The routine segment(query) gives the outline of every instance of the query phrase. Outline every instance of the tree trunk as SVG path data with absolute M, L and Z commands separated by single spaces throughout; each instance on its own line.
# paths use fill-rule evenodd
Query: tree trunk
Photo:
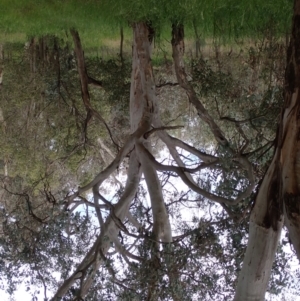
M 119 53 L 122 65 L 124 64 L 123 49 L 124 39 L 123 26 L 121 26 L 120 29 L 120 55 Z
M 287 55 L 287 63 L 285 79 L 285 88 L 284 103 L 276 141 L 276 149 L 274 157 L 261 185 L 254 207 L 251 214 L 248 246 L 245 257 L 243 267 L 239 275 L 235 298 L 234 301 L 260 301 L 264 300 L 266 290 L 283 222 L 283 217 L 288 228 L 291 240 L 297 253 L 298 258 L 300 259 L 300 159 L 300 113 L 300 97 L 299 93 L 300 85 L 300 52 L 299 48 L 300 40 L 300 0 L 295 0 L 294 5 L 294 15 L 293 20 L 292 35 Z
M 63 297 L 74 283 L 77 280 L 81 279 L 81 285 L 78 297 L 83 298 L 87 293 L 93 281 L 96 269 L 99 267 L 112 242 L 116 239 L 117 235 L 128 212 L 130 204 L 137 190 L 141 175 L 140 170 L 144 171 L 147 184 L 152 186 L 150 195 L 153 206 L 154 226 L 154 230 L 157 234 L 157 238 L 169 243 L 172 238 L 168 216 L 163 201 L 160 184 L 157 180 L 157 176 L 156 171 L 146 157 L 142 153 L 138 154 L 140 150 L 139 145 L 147 145 L 147 141 L 143 135 L 150 130 L 154 112 L 155 94 L 155 86 L 151 63 L 151 44 L 152 36 L 148 26 L 144 23 L 135 23 L 133 27 L 134 36 L 131 90 L 130 101 L 131 135 L 112 163 L 104 170 L 97 175 L 89 184 L 79 189 L 79 191 L 70 198 L 70 204 L 75 197 L 93 187 L 94 199 L 96 204 L 99 197 L 99 189 L 102 182 L 109 177 L 112 172 L 118 167 L 126 155 L 131 152 L 126 186 L 123 194 L 119 202 L 113 208 L 113 212 L 101 227 L 101 232 L 91 249 L 87 253 L 85 257 L 71 276 L 65 280 L 55 295 L 52 300 L 58 300 Z M 72 33 L 77 51 L 78 67 L 81 80 L 83 102 L 88 110 L 93 110 L 90 104 L 87 83 L 87 76 L 84 63 L 83 52 L 81 49 L 79 37 L 77 31 L 72 31 Z
M 132 76 L 131 95 L 130 101 L 131 125 L 133 131 L 137 125 L 137 122 L 142 119 L 145 113 L 149 115 L 152 125 L 155 121 L 155 115 L 157 109 L 154 78 L 151 61 L 151 46 L 153 31 L 149 24 L 141 23 L 136 23 L 133 27 L 134 32 L 133 53 L 133 65 Z M 138 157 L 146 182 L 150 198 L 153 217 L 153 225 L 152 238 L 154 242 L 151 257 L 151 261 L 154 267 L 153 275 L 148 284 L 148 293 L 147 300 L 157 300 L 157 295 L 156 288 L 158 279 L 157 274 L 157 268 L 154 266 L 159 266 L 159 242 L 167 243 L 168 244 L 172 242 L 172 236 L 171 227 L 163 197 L 161 184 L 158 177 L 156 168 L 155 167 L 147 154 L 151 151 L 151 146 L 144 134 L 135 144 L 135 147 Z M 168 270 L 168 275 L 172 286 L 180 285 L 177 274 Z M 173 289 L 172 293 L 173 301 L 181 300 Z
M 278 176 L 278 153 L 276 152 L 273 160 L 264 178 L 258 193 L 251 215 L 250 220 L 249 239 L 242 269 L 239 275 L 237 287 L 234 301 L 263 301 L 268 283 L 282 227 L 283 221 L 282 211 L 279 204 L 280 182 Z
M 4 55 L 3 44 L 0 44 L 0 59 L 1 61 L 4 60 Z
M 300 260 L 300 90 L 300 5 L 300 0 L 295 0 L 294 7 L 294 12 L 292 32 L 290 43 L 287 54 L 287 65 L 285 77 L 285 109 L 282 122 L 284 129 L 282 135 L 282 145 L 283 143 L 281 158 L 282 168 L 283 190 L 284 213 L 285 223 L 289 231 L 289 235 L 299 260 Z
M 151 29 L 146 23 L 136 23 L 133 27 L 134 34 L 133 47 L 133 60 L 132 79 L 130 103 L 131 123 L 131 129 L 134 130 L 138 127 L 138 124 L 143 117 L 145 113 L 148 114 L 151 123 L 153 122 L 154 110 L 156 104 L 155 85 L 151 61 Z M 171 230 L 168 217 L 164 203 L 161 186 L 155 168 L 146 155 L 144 154 L 145 148 L 149 150 L 151 147 L 148 141 L 142 136 L 135 144 L 137 155 L 142 167 L 150 197 L 154 223 L 153 228 L 153 239 L 158 242 L 161 238 L 163 242 L 171 242 L 172 238 L 171 234 Z M 148 130 L 150 130 L 150 122 Z

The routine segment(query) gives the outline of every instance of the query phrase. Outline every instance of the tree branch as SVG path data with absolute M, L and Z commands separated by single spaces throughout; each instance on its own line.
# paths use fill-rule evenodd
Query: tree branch
M 104 119 L 100 114 L 99 112 L 92 108 L 92 106 L 90 102 L 90 97 L 88 87 L 89 82 L 93 81 L 95 85 L 96 81 L 88 77 L 85 62 L 84 55 L 80 39 L 78 32 L 74 29 L 71 29 L 70 31 L 72 35 L 75 47 L 75 51 L 77 59 L 78 72 L 79 74 L 81 85 L 81 91 L 83 102 L 87 112 L 87 116 L 85 124 L 85 131 L 87 126 L 87 125 L 91 117 L 94 116 L 104 124 L 114 145 L 116 146 L 117 150 L 119 150 L 119 146 L 114 140 L 111 132 L 110 129 Z
M 154 128 L 144 134 L 144 138 L 147 139 L 148 139 L 149 136 L 158 131 L 169 130 L 182 128 L 185 126 L 161 126 L 163 127 L 155 128 Z
M 195 107 L 197 111 L 200 118 L 208 125 L 212 132 L 215 138 L 220 144 L 224 146 L 229 147 L 229 143 L 224 134 L 211 116 L 197 97 L 196 93 L 191 85 L 188 81 L 184 66 L 184 62 L 183 58 L 185 46 L 184 45 L 184 28 L 182 24 L 175 24 L 175 22 L 172 26 L 172 52 L 175 68 L 177 80 L 179 84 L 186 92 L 188 96 L 189 100 Z
M 69 289 L 78 278 L 84 277 L 84 273 L 97 259 L 97 255 L 100 251 L 104 254 L 106 254 L 111 246 L 110 243 L 112 237 L 116 237 L 119 229 L 110 215 L 106 220 L 101 229 L 101 232 L 96 239 L 93 245 L 72 274 L 61 285 L 54 296 L 51 300 L 53 301 L 57 301 L 65 295 Z M 130 203 L 134 197 L 138 187 L 141 175 L 140 168 L 139 164 L 136 159 L 135 151 L 133 151 L 130 157 L 130 162 L 128 171 L 128 175 L 125 188 L 123 193 L 119 201 L 115 206 L 115 213 L 118 218 L 122 221 L 124 220 L 129 209 Z M 91 283 L 89 281 L 89 286 Z

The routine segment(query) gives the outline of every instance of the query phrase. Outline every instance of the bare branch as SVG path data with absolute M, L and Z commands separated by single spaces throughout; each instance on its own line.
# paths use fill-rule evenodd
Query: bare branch
M 219 203 L 224 203 L 230 205 L 234 205 L 238 203 L 243 199 L 250 195 L 255 185 L 254 177 L 253 173 L 252 166 L 248 161 L 248 160 L 243 157 L 237 157 L 233 159 L 236 161 L 247 167 L 247 172 L 248 176 L 249 184 L 245 191 L 241 193 L 234 199 L 229 199 L 222 197 L 218 196 L 203 189 L 196 185 L 195 182 L 190 180 L 185 173 L 186 168 L 182 168 L 173 166 L 168 166 L 166 167 L 155 160 L 151 153 L 145 148 L 142 145 L 140 151 L 147 155 L 152 164 L 154 165 L 157 170 L 166 170 L 164 169 L 170 170 L 176 172 L 185 184 L 190 188 L 201 195 L 210 200 Z M 207 166 L 216 164 L 214 162 L 210 162 Z
M 67 208 L 77 196 L 90 189 L 94 186 L 97 185 L 103 181 L 107 178 L 108 178 L 111 173 L 116 170 L 123 160 L 132 150 L 133 149 L 135 140 L 141 137 L 144 133 L 148 127 L 148 121 L 146 117 L 141 123 L 139 128 L 128 138 L 126 142 L 110 165 L 96 176 L 92 181 L 83 187 L 80 187 L 77 192 L 73 194 L 67 198 L 67 206 L 66 204 Z
M 157 89 L 167 86 L 178 86 L 179 84 L 180 83 L 165 82 L 163 83 L 161 83 L 157 85 L 156 84 L 156 88 L 159 88 Z
M 51 300 L 56 301 L 63 297 L 76 280 L 84 276 L 84 272 L 97 260 L 98 253 L 100 252 L 105 255 L 110 247 L 110 242 L 113 237 L 116 237 L 119 230 L 111 216 L 109 216 L 103 225 L 100 235 L 96 239 L 93 245 L 82 260 L 81 262 L 69 278 L 66 279 L 61 285 L 54 296 Z M 121 223 L 125 218 L 129 209 L 130 203 L 134 196 L 137 190 L 141 175 L 140 168 L 139 164 L 136 159 L 135 150 L 130 157 L 130 162 L 128 172 L 128 176 L 125 188 L 123 193 L 119 201 L 115 206 L 115 214 L 120 219 Z M 91 283 L 89 281 L 89 286 Z M 87 286 L 84 287 L 87 289 Z
M 185 126 L 161 126 L 163 127 L 155 128 L 154 128 L 144 134 L 144 138 L 147 139 L 148 139 L 149 136 L 158 131 L 169 130 L 182 128 Z
M 180 172 L 194 173 L 206 168 L 216 165 L 218 162 L 219 164 L 219 160 L 217 159 L 214 161 L 206 163 L 200 163 L 198 167 L 194 168 L 178 167 L 180 166 L 165 165 L 160 163 L 156 161 L 153 155 L 145 148 L 143 148 L 143 151 L 147 152 L 148 157 L 150 158 L 152 163 L 154 164 L 156 169 L 160 171 L 169 171 L 174 172 L 178 174 Z
M 184 28 L 182 24 L 172 24 L 172 53 L 175 66 L 176 76 L 179 84 L 186 92 L 188 96 L 189 100 L 195 107 L 201 119 L 207 123 L 215 137 L 215 138 L 221 145 L 229 147 L 229 143 L 224 134 L 211 116 L 197 97 L 196 93 L 191 85 L 188 81 L 184 66 L 183 56 L 184 52 Z
M 69 212 L 73 212 L 77 207 L 84 204 L 84 205 L 95 208 L 98 207 L 100 209 L 106 209 L 108 208 L 107 205 L 101 204 L 96 205 L 96 204 L 89 201 L 85 198 L 79 195 L 79 196 L 76 197 L 80 199 L 80 201 L 74 201 L 68 205 L 75 205 L 67 210 L 69 210 Z
M 85 130 L 91 117 L 94 116 L 104 124 L 107 130 L 112 141 L 117 148 L 117 150 L 119 150 L 119 146 L 114 140 L 111 132 L 110 129 L 105 121 L 99 112 L 92 108 L 92 106 L 90 102 L 90 97 L 89 93 L 88 86 L 89 81 L 92 81 L 92 79 L 88 77 L 85 62 L 84 55 L 80 39 L 78 32 L 74 29 L 70 29 L 72 35 L 75 47 L 75 51 L 77 59 L 78 72 L 80 77 L 81 87 L 81 91 L 83 102 L 87 112 L 87 117 L 86 119 Z M 95 81 L 95 79 L 93 83 L 97 82 Z
M 225 120 L 236 123 L 241 124 L 253 121 L 254 120 L 265 116 L 267 114 L 263 114 L 253 117 L 242 120 L 237 120 L 234 118 L 227 116 L 220 117 L 221 120 Z
M 211 155 L 201 151 L 190 145 L 186 143 L 181 140 L 171 136 L 167 134 L 168 135 L 168 139 L 176 146 L 181 148 L 189 152 L 197 157 L 201 160 L 205 162 L 210 162 L 214 161 L 218 159 L 218 157 Z
M 145 260 L 142 257 L 138 256 L 135 255 L 128 251 L 120 242 L 118 238 L 115 238 L 114 240 L 115 246 L 117 250 L 124 258 L 129 265 L 132 263 L 128 260 L 128 257 L 136 261 L 142 262 Z

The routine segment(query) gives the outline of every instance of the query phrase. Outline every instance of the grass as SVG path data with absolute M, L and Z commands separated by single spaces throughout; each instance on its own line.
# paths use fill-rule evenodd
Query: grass
M 141 20 L 145 21 L 150 20 L 157 29 L 159 41 L 170 40 L 171 22 L 179 21 L 185 24 L 187 38 L 194 38 L 194 25 L 196 25 L 201 39 L 217 37 L 225 43 L 243 37 L 252 37 L 265 34 L 266 28 L 272 28 L 278 35 L 282 35 L 290 29 L 293 0 L 209 0 L 117 0 L 113 1 L 109 0 L 0 0 L 0 42 L 24 41 L 24 37 L 53 34 L 65 39 L 69 28 L 74 27 L 80 32 L 83 44 L 86 49 L 98 49 L 102 46 L 107 46 L 107 41 L 119 40 L 119 26 L 123 26 L 125 39 L 131 40 L 131 31 L 128 23 Z
M 96 1 L 70 1 L 22 0 L 0 0 L 0 25 L 1 39 L 5 41 L 10 40 L 9 35 L 43 36 L 41 35 L 52 34 L 66 39 L 66 31 L 73 27 L 77 29 L 81 34 L 84 46 L 88 48 L 101 45 L 103 40 L 116 39 L 119 37 L 119 23 L 107 22 L 107 19 L 100 13 L 101 8 Z

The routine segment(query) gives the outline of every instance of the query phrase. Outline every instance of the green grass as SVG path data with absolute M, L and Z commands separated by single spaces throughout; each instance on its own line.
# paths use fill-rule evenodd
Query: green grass
M 0 36 L 2 41 L 10 40 L 12 35 L 40 36 L 48 34 L 53 34 L 66 39 L 66 32 L 73 27 L 79 30 L 82 37 L 84 46 L 88 48 L 101 46 L 102 41 L 112 39 L 116 39 L 119 37 L 120 23 L 108 21 L 106 17 L 101 14 L 101 9 L 100 4 L 95 1 L 65 1 L 27 0 L 0 0 Z M 130 32 L 129 27 L 126 31 Z
M 23 40 L 25 36 L 41 36 L 47 34 L 53 34 L 65 38 L 69 28 L 74 27 L 79 31 L 85 48 L 96 48 L 106 44 L 105 42 L 119 39 L 119 29 L 122 24 L 124 28 L 125 39 L 131 40 L 130 22 L 151 20 L 157 30 L 160 40 L 170 39 L 170 26 L 172 22 L 179 21 L 185 24 L 187 37 L 194 37 L 193 24 L 196 24 L 199 34 L 202 38 L 213 37 L 218 37 L 228 41 L 243 37 L 252 37 L 264 34 L 266 28 L 271 28 L 277 35 L 282 35 L 289 31 L 292 13 L 292 0 L 176 0 L 49 0 L 0 0 L 0 39 L 4 42 L 19 38 Z

